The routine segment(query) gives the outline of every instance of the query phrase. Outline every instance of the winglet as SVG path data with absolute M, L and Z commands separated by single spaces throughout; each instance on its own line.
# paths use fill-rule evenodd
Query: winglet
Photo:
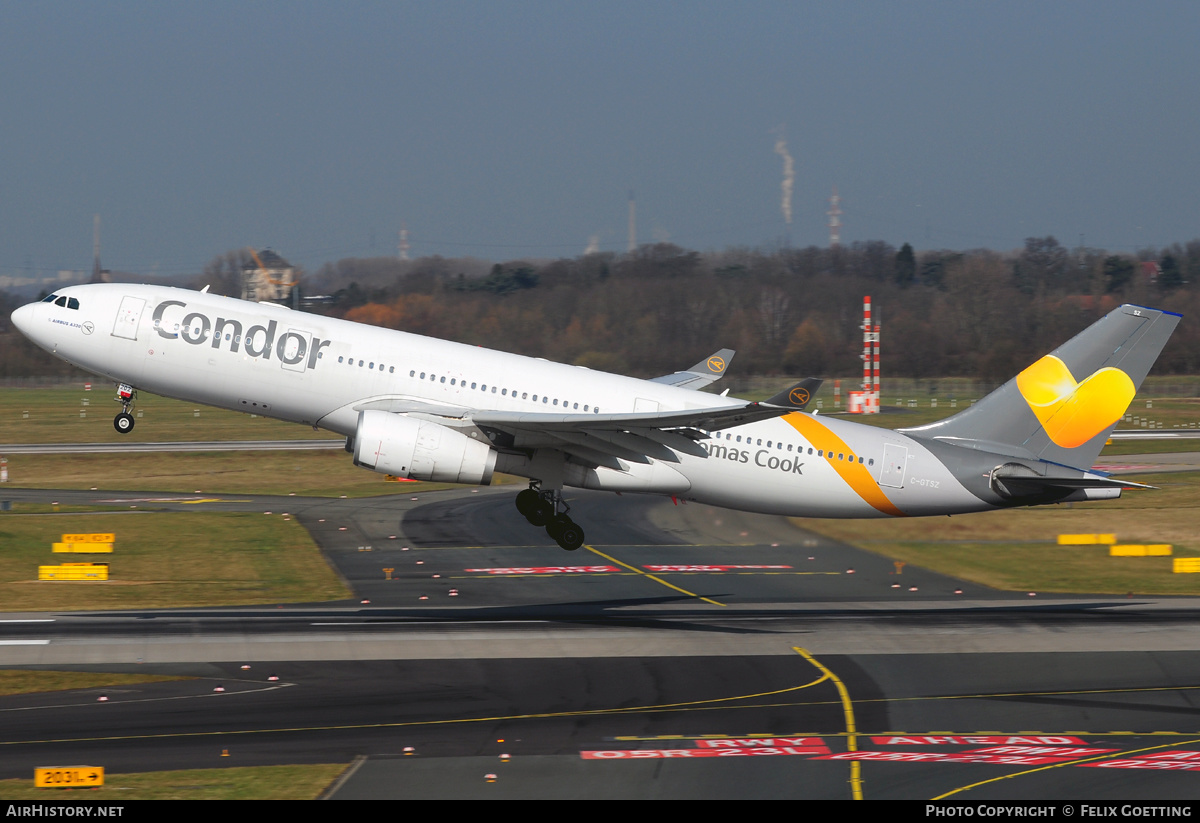
M 727 369 L 735 353 L 732 349 L 723 348 L 704 360 L 699 362 L 686 370 L 655 378 L 650 381 L 683 388 L 698 389 L 711 383 L 722 377 Z
M 805 408 L 823 382 L 821 378 L 809 377 L 799 382 L 766 400 L 764 404 L 790 408 L 799 411 Z
M 706 359 L 697 363 L 686 371 L 708 376 L 714 381 L 723 376 L 735 353 L 733 349 L 723 348 Z

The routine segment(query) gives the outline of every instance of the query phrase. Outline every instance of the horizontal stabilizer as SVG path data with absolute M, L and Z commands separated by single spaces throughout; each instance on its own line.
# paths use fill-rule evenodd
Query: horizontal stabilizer
M 681 388 L 696 389 L 702 388 L 721 378 L 728 368 L 730 362 L 735 354 L 735 350 L 723 348 L 706 359 L 699 362 L 687 370 L 654 378 L 650 382 L 670 385 Z
M 996 468 L 991 474 L 991 486 L 1000 495 L 1007 498 L 1025 498 L 1087 490 L 1113 490 L 1114 496 L 1122 489 L 1152 489 L 1156 487 L 1090 472 L 1069 476 L 1045 476 L 1036 474 L 1033 469 L 1018 463 L 1010 463 Z

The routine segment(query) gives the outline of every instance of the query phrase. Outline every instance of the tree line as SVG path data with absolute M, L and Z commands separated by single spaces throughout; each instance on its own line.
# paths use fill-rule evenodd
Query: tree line
M 861 302 L 869 293 L 881 328 L 883 377 L 969 376 L 995 383 L 1006 379 L 1124 301 L 1181 312 L 1185 317 L 1155 367 L 1155 373 L 1200 373 L 1200 240 L 1127 255 L 1063 246 L 1052 237 L 1041 237 L 1012 252 L 926 250 L 871 241 L 834 248 L 732 249 L 703 253 L 664 243 L 646 245 L 629 254 L 602 253 L 554 260 L 520 260 L 497 263 L 471 258 L 349 258 L 325 265 L 300 280 L 303 293 L 330 298 L 308 310 L 357 321 L 631 375 L 654 376 L 689 366 L 722 346 L 737 349 L 734 372 L 743 375 L 811 375 L 852 378 L 861 373 Z M 0 330 L 0 376 L 60 374 L 71 369 L 27 344 L 13 330 Z M 240 294 L 240 256 L 233 252 L 218 257 L 187 285 L 233 296 Z M 0 308 L 5 326 L 11 308 Z

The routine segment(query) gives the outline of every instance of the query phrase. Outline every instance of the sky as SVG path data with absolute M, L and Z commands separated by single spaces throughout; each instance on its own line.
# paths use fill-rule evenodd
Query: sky
M 1031 235 L 1126 252 L 1200 238 L 1200 47 L 1200 4 L 1186 0 L 803 2 L 443 0 L 419 2 L 0 0 L 0 275 L 91 269 L 93 215 L 100 214 L 104 267 L 143 274 L 191 274 L 232 248 L 269 247 L 310 270 L 343 257 L 395 255 L 400 226 L 407 226 L 411 254 L 500 260 L 579 256 L 594 238 L 602 251 L 626 250 L 630 191 L 635 195 L 638 242 L 666 241 L 697 250 L 828 243 L 828 200 L 835 186 L 841 198 L 843 243 L 876 239 L 923 249 L 1017 248 Z M 793 164 L 790 223 L 785 220 L 782 141 Z

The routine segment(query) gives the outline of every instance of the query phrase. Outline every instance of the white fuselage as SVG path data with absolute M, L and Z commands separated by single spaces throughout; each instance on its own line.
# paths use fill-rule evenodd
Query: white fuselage
M 377 401 L 415 402 L 467 410 L 570 414 L 662 412 L 736 405 L 739 401 L 662 384 L 290 310 L 284 307 L 159 286 L 99 284 L 66 288 L 56 293 L 78 299 L 78 309 L 37 302 L 18 310 L 12 317 L 24 333 L 44 348 L 86 370 L 153 393 L 217 407 L 273 417 L 353 436 L 362 406 Z M 706 458 L 679 453 L 679 461 L 631 467 L 644 481 L 632 485 L 605 469 L 588 487 L 654 492 L 741 510 L 798 516 L 868 517 L 958 513 L 995 508 L 971 493 L 917 440 L 886 429 L 805 413 L 794 414 L 710 433 Z

